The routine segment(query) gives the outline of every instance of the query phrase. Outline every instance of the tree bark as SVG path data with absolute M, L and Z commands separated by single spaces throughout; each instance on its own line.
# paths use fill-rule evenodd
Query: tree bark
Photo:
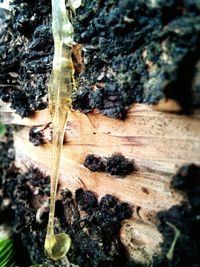
M 131 205 L 134 211 L 132 218 L 123 222 L 119 233 L 121 241 L 125 246 L 129 256 L 134 263 L 149 267 L 156 256 L 163 258 L 162 264 L 173 261 L 169 254 L 169 248 L 174 241 L 173 223 L 183 232 L 180 243 L 189 248 L 196 244 L 190 234 L 185 234 L 184 229 L 193 230 L 193 221 L 197 222 L 199 205 L 191 201 L 191 195 L 198 197 L 199 185 L 195 175 L 199 175 L 196 165 L 200 165 L 200 97 L 199 72 L 200 8 L 196 1 L 172 1 L 168 4 L 163 1 L 101 1 L 85 0 L 71 19 L 74 27 L 76 44 L 73 50 L 73 58 L 76 74 L 77 91 L 73 95 L 72 107 L 67 124 L 60 168 L 58 199 L 61 189 L 67 188 L 73 192 L 80 187 L 94 192 L 99 199 L 106 194 L 110 194 Z M 0 102 L 1 111 L 0 118 L 3 123 L 25 126 L 14 132 L 15 163 L 22 173 L 33 165 L 50 175 L 51 143 L 51 120 L 47 104 L 47 84 L 51 70 L 53 47 L 50 23 L 51 19 L 50 4 L 45 1 L 26 3 L 20 6 L 17 0 L 15 0 L 11 14 L 11 19 L 5 23 L 6 29 L 4 36 L 0 36 L 2 55 L 0 97 L 4 102 Z M 125 175 L 112 175 L 104 170 L 93 172 L 83 165 L 87 155 L 94 155 L 106 162 L 112 156 L 120 155 L 133 164 L 133 171 Z M 195 177 L 198 190 L 193 193 L 195 187 L 179 190 L 173 185 L 174 177 Z M 30 131 L 33 126 L 45 139 L 45 145 L 34 146 L 29 140 Z M 190 175 L 190 171 L 178 171 L 184 165 L 188 165 L 196 171 Z M 186 255 L 188 266 L 200 266 L 196 255 L 192 264 Z M 179 262 L 185 252 L 180 244 L 177 251 Z M 192 243 L 184 243 L 186 239 Z M 152 265 L 159 266 L 159 262 Z M 188 223 L 185 227 L 184 220 Z

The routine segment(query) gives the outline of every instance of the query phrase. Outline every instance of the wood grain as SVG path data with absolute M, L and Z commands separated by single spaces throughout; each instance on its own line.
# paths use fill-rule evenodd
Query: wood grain
M 200 113 L 197 112 L 191 116 L 183 116 L 158 112 L 145 105 L 135 105 L 130 109 L 126 120 L 124 121 L 107 118 L 96 113 L 87 116 L 78 112 L 71 112 L 69 118 L 66 131 L 68 143 L 63 147 L 63 152 L 60 170 L 60 183 L 61 187 L 67 187 L 73 191 L 80 186 L 96 192 L 99 197 L 107 193 L 116 195 L 120 199 L 149 210 L 157 211 L 161 209 L 166 209 L 180 201 L 180 196 L 172 192 L 170 188 L 170 180 L 172 175 L 181 165 L 193 162 L 199 164 L 200 162 Z M 125 177 L 118 177 L 103 173 L 94 173 L 84 167 L 83 162 L 85 158 L 90 152 L 101 156 L 108 157 L 115 153 L 122 153 L 124 156 L 134 160 L 138 170 L 134 173 Z M 15 133 L 15 139 L 16 155 L 18 160 L 22 158 L 30 159 L 34 164 L 38 165 L 48 173 L 50 169 L 51 144 L 35 147 L 28 141 L 28 134 L 29 128 L 25 127 L 22 131 Z
M 122 243 L 126 246 L 129 256 L 136 262 L 142 262 L 147 265 L 152 261 L 153 255 L 161 253 L 160 244 L 163 239 L 155 224 L 156 216 L 156 212 L 167 209 L 179 203 L 183 200 L 184 196 L 174 191 L 170 187 L 170 182 L 173 175 L 181 165 L 191 163 L 200 164 L 200 111 L 196 110 L 192 116 L 186 116 L 159 112 L 154 110 L 151 106 L 137 104 L 132 106 L 125 121 L 105 117 L 97 113 L 90 114 L 87 116 L 78 112 L 71 112 L 69 118 L 66 130 L 67 138 L 67 142 L 63 147 L 59 180 L 60 188 L 67 188 L 73 191 L 81 187 L 95 192 L 99 198 L 106 194 L 111 194 L 117 197 L 122 201 L 126 201 L 132 205 L 134 210 L 134 215 L 131 219 L 124 222 L 121 229 L 120 236 Z M 28 140 L 28 133 L 30 128 L 26 126 L 21 131 L 14 133 L 14 139 L 17 165 L 22 168 L 26 168 L 33 164 L 46 172 L 46 174 L 50 174 L 51 144 L 46 144 L 35 148 Z M 135 161 L 137 167 L 137 171 L 125 177 L 113 176 L 103 172 L 92 172 L 83 166 L 84 159 L 90 153 L 105 157 L 110 156 L 115 153 L 121 153 L 126 157 Z M 45 125 L 51 120 L 47 110 L 40 113 L 29 121 L 28 125 L 41 125 L 42 121 Z M 23 124 L 18 118 L 17 124 Z

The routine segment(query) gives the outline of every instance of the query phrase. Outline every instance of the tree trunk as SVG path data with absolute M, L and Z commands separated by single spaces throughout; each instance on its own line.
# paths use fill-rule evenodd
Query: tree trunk
M 85 1 L 72 18 L 75 31 L 75 39 L 78 45 L 74 46 L 73 57 L 76 74 L 77 91 L 73 95 L 72 109 L 67 124 L 60 167 L 58 199 L 61 199 L 62 189 L 68 188 L 73 194 L 80 188 L 94 192 L 100 202 L 104 195 L 109 194 L 130 205 L 133 211 L 132 217 L 123 221 L 118 234 L 132 265 L 122 262 L 126 266 L 183 266 L 183 255 L 188 266 L 200 266 L 198 253 L 200 246 L 194 236 L 198 233 L 199 221 L 197 217 L 199 211 L 200 147 L 200 109 L 199 70 L 200 8 L 196 1 L 180 3 L 172 0 L 169 5 L 161 1 L 109 1 Z M 23 8 L 18 5 L 18 1 L 14 1 L 14 10 L 27 15 L 22 24 L 16 23 L 19 19 L 12 10 L 11 22 L 7 23 L 9 31 L 3 35 L 12 39 L 8 46 L 19 50 L 16 54 L 3 47 L 2 51 L 8 58 L 2 61 L 1 86 L 1 99 L 10 103 L 1 102 L 1 117 L 4 123 L 24 126 L 13 133 L 15 156 L 15 164 L 22 174 L 34 166 L 50 176 L 51 140 L 51 120 L 47 106 L 47 82 L 51 68 L 53 48 L 50 26 L 50 6 L 44 1 L 30 4 L 25 3 Z M 100 169 L 91 169 L 96 161 L 103 164 Z M 30 23 L 31 11 L 37 16 L 33 18 L 35 23 Z M 115 169 L 110 170 L 111 159 L 115 161 Z M 125 169 L 118 170 L 119 164 L 126 164 Z M 42 138 L 42 144 L 38 145 L 38 135 Z M 83 262 L 81 266 L 93 266 Z M 95 160 L 87 164 L 86 159 Z M 15 43 L 18 39 L 25 42 Z M 192 228 L 195 234 L 191 234 Z

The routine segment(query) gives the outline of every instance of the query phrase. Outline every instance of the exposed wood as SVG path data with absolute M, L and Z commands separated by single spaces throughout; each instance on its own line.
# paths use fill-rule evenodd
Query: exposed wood
M 113 194 L 123 200 L 146 209 L 155 211 L 168 208 L 180 200 L 180 196 L 173 194 L 170 189 L 170 176 L 183 164 L 192 162 L 200 164 L 200 128 L 199 111 L 191 116 L 182 116 L 157 112 L 153 111 L 152 108 L 144 105 L 135 105 L 129 111 L 127 119 L 124 121 L 107 118 L 98 114 L 92 114 L 87 116 L 78 112 L 71 112 L 67 126 L 67 133 L 68 143 L 64 145 L 60 171 L 60 181 L 61 187 L 67 187 L 73 190 L 79 187 L 84 187 L 95 192 L 100 196 L 108 193 Z M 119 177 L 111 176 L 105 173 L 94 173 L 90 171 L 83 166 L 83 162 L 88 153 L 93 153 L 102 156 L 109 156 L 115 153 L 121 153 L 126 157 L 134 159 L 138 170 L 134 173 L 125 177 Z M 15 139 L 16 155 L 18 159 L 29 158 L 34 164 L 38 165 L 49 173 L 51 152 L 49 144 L 37 147 L 34 147 L 28 140 L 28 134 L 29 128 L 27 127 L 15 134 Z
M 144 266 L 150 266 L 153 261 L 153 256 L 161 254 L 160 244 L 163 240 L 162 235 L 157 231 L 156 227 L 152 224 L 147 223 L 140 220 L 134 219 L 132 221 L 128 220 L 125 220 L 122 224 L 122 226 L 120 232 L 120 237 L 123 244 L 126 248 L 130 258 L 131 258 L 137 263 L 144 264 Z
M 153 106 L 155 110 L 159 111 L 168 112 L 181 112 L 182 110 L 182 109 L 179 103 L 172 99 L 161 99 L 158 103 Z
M 66 131 L 67 137 L 67 143 L 64 145 L 60 169 L 60 188 L 68 188 L 73 191 L 81 187 L 93 191 L 100 197 L 106 194 L 113 194 L 121 200 L 130 203 L 134 208 L 134 217 L 130 220 L 125 221 L 121 229 L 120 235 L 122 242 L 126 247 L 131 258 L 136 262 L 142 261 L 148 265 L 152 260 L 154 253 L 160 253 L 159 246 L 162 241 L 162 237 L 154 224 L 155 216 L 156 212 L 167 209 L 181 202 L 184 196 L 174 191 L 170 188 L 171 177 L 181 165 L 193 162 L 200 165 L 200 111 L 196 110 L 193 115 L 189 116 L 178 115 L 170 113 L 164 113 L 156 111 L 150 106 L 137 104 L 131 107 L 128 113 L 127 119 L 123 121 L 105 117 L 96 113 L 90 114 L 87 116 L 78 112 L 72 112 L 70 113 Z M 21 168 L 25 168 L 33 164 L 43 170 L 50 175 L 51 144 L 47 144 L 37 147 L 28 141 L 28 135 L 30 127 L 25 127 L 14 134 L 16 157 L 16 162 Z M 112 176 L 103 172 L 92 172 L 83 166 L 83 162 L 86 156 L 91 153 L 106 157 L 110 156 L 115 153 L 121 153 L 126 157 L 134 160 L 137 167 L 137 171 L 125 177 Z M 48 110 L 37 113 L 37 116 L 29 121 L 28 125 L 40 125 L 42 121 L 46 125 L 50 120 Z M 21 119 L 15 120 L 18 124 L 23 124 Z
M 33 126 L 34 124 L 39 125 L 44 125 L 46 122 L 51 120 L 48 110 L 44 110 L 32 113 L 33 114 L 29 117 L 21 118 L 21 116 L 17 114 L 10 108 L 10 104 L 6 103 L 1 100 L 0 101 L 0 121 L 5 124 L 16 124 L 20 125 Z

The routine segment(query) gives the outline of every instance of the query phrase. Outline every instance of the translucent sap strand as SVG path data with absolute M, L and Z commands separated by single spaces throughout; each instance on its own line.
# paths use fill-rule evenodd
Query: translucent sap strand
M 74 70 L 71 55 L 71 47 L 73 39 L 73 28 L 68 18 L 64 0 L 52 0 L 52 24 L 54 43 L 54 55 L 52 75 L 49 85 L 49 106 L 52 119 L 53 138 L 51 164 L 51 193 L 50 204 L 49 219 L 45 244 L 45 249 L 49 257 L 55 260 L 57 260 L 65 255 L 71 244 L 71 239 L 67 234 L 63 233 L 54 236 L 54 225 L 55 203 L 57 189 L 59 169 L 61 154 L 62 150 L 65 127 L 69 110 L 70 110 L 71 100 L 71 93 L 75 86 L 74 79 Z

